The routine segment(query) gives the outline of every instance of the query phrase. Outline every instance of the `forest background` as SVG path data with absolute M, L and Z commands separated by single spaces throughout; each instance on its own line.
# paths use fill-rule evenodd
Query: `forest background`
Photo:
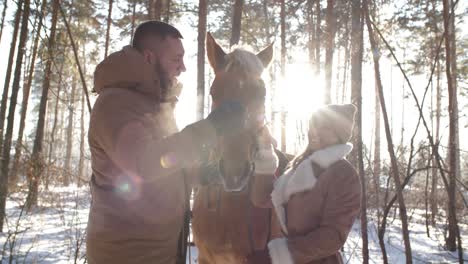
M 409 264 L 413 259 L 411 226 L 418 223 L 425 228 L 423 236 L 432 237 L 440 233 L 441 251 L 451 252 L 454 261 L 463 262 L 467 234 L 468 166 L 468 142 L 463 135 L 468 135 L 468 69 L 467 2 L 456 0 L 381 0 L 296 0 L 235 0 L 231 1 L 209 0 L 189 1 L 159 0 L 3 0 L 0 5 L 0 78 L 3 88 L 0 111 L 0 214 L 2 261 L 26 261 L 34 243 L 24 247 L 20 241 L 34 224 L 33 218 L 53 208 L 60 208 L 65 224 L 71 213 L 68 231 L 74 233 L 70 239 L 75 263 L 83 258 L 83 239 L 89 195 L 90 159 L 86 136 L 90 110 L 96 97 L 92 92 L 94 67 L 107 55 L 129 44 L 136 25 L 144 20 L 155 19 L 166 21 L 178 27 L 184 36 L 187 70 L 180 78 L 184 88 L 176 112 L 180 128 L 207 115 L 211 106 L 208 91 L 213 75 L 205 57 L 205 36 L 208 31 L 227 49 L 240 45 L 257 51 L 274 41 L 275 55 L 273 62 L 263 76 L 267 84 L 267 119 L 281 149 L 291 154 L 297 154 L 305 146 L 307 119 L 315 108 L 328 103 L 354 103 L 358 108 L 351 160 L 359 171 L 364 192 L 362 199 L 363 206 L 359 221 L 359 259 L 366 264 L 369 260 L 369 227 L 372 222 L 377 235 L 378 249 L 382 262 L 388 262 L 387 226 L 397 221 L 405 260 Z M 66 193 L 67 199 L 57 199 Z

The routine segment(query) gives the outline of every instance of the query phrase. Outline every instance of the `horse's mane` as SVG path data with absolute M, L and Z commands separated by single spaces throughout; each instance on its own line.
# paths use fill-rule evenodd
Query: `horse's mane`
M 253 53 L 241 48 L 237 48 L 230 53 L 225 56 L 226 61 L 226 65 L 225 70 L 228 71 L 234 67 L 241 70 L 246 74 L 257 76 L 261 75 L 264 69 L 263 65 L 259 58 Z

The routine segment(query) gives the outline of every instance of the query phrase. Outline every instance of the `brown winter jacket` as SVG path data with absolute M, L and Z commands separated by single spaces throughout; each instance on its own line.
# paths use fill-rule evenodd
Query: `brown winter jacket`
M 184 202 L 185 184 L 182 169 L 191 167 L 196 163 L 200 148 L 209 146 L 216 137 L 213 127 L 204 120 L 187 127 L 178 134 L 173 113 L 173 102 L 166 103 L 161 97 L 159 80 L 154 67 L 144 61 L 144 57 L 130 46 L 124 49 L 111 55 L 98 65 L 95 72 L 95 89 L 99 95 L 91 113 L 89 132 L 89 144 L 91 152 L 93 178 L 91 182 L 92 199 L 87 232 L 87 255 L 89 264 L 130 263 L 175 263 L 179 235 L 182 225 L 185 208 Z
M 292 258 L 292 263 L 301 264 L 330 263 L 343 263 L 339 250 L 344 244 L 360 209 L 360 199 L 361 191 L 359 178 L 355 170 L 349 162 L 344 159 L 340 159 L 329 166 L 322 167 L 315 162 L 307 162 L 317 176 L 313 187 L 307 190 L 294 193 L 283 207 L 285 211 L 285 223 L 288 234 L 283 233 L 277 214 L 273 213 L 273 238 L 286 238 L 286 244 Z M 261 207 L 274 207 L 270 196 L 272 192 L 274 179 L 271 175 L 256 175 L 252 197 L 254 204 Z M 273 263 L 287 263 L 286 261 L 273 259 Z M 270 257 L 275 258 L 271 253 L 270 245 Z

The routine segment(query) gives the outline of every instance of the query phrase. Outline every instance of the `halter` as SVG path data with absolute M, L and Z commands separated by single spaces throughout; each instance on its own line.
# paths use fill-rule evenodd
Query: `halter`
M 219 159 L 217 163 L 211 162 L 209 160 L 208 153 L 205 157 L 203 164 L 204 164 L 202 173 L 205 177 L 201 184 L 209 187 L 218 187 L 216 195 L 216 203 L 214 206 L 211 202 L 210 195 L 211 189 L 208 189 L 207 193 L 206 204 L 206 208 L 210 211 L 218 212 L 221 201 L 221 191 L 232 193 L 240 193 L 250 186 L 250 182 L 255 171 L 255 162 L 246 162 L 246 168 L 244 171 L 244 175 L 245 183 L 242 184 L 242 188 L 235 190 L 227 190 L 223 178 L 225 177 L 224 173 L 223 158 Z M 253 136 L 255 138 L 251 141 L 253 142 L 249 147 L 251 151 L 251 157 L 255 157 L 258 153 L 259 149 L 257 140 L 256 135 L 268 124 L 264 122 L 260 129 L 257 130 Z M 209 153 L 212 155 L 214 153 Z
M 242 188 L 231 190 L 227 188 L 224 179 L 226 177 L 224 169 L 224 160 L 222 157 L 215 162 L 210 161 L 210 156 L 216 156 L 214 150 L 211 150 L 211 153 L 205 153 L 202 164 L 203 164 L 202 169 L 203 167 L 202 175 L 206 176 L 202 179 L 202 185 L 211 186 L 223 186 L 224 192 L 230 192 L 234 193 L 238 192 L 242 192 L 249 183 L 251 177 L 255 172 L 255 161 L 247 161 L 245 165 L 244 173 L 243 178 L 245 182 L 242 184 Z M 250 152 L 250 157 L 255 157 L 258 153 L 259 149 L 258 144 L 256 137 L 259 132 L 265 127 L 266 123 L 265 123 L 254 133 L 253 137 L 252 142 L 249 146 Z
M 225 182 L 224 178 L 226 177 L 224 174 L 224 162 L 223 164 L 224 159 L 220 159 L 218 162 L 218 169 L 219 175 L 221 178 L 222 184 L 223 182 L 224 191 L 229 192 L 239 192 L 243 191 L 248 184 L 249 180 L 254 173 L 255 171 L 255 163 L 253 162 L 246 162 L 246 166 L 244 170 L 243 181 L 243 182 L 240 187 L 241 188 L 233 189 L 228 189 Z

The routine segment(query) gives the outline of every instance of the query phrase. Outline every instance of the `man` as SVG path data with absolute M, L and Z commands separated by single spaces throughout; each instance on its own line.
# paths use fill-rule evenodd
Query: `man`
M 224 103 L 210 114 L 206 119 L 193 124 L 177 133 L 173 111 L 178 91 L 173 90 L 176 77 L 186 70 L 183 59 L 184 53 L 180 32 L 172 26 L 158 21 L 149 21 L 140 25 L 134 33 L 132 46 L 112 54 L 97 66 L 94 76 L 94 85 L 98 96 L 90 117 L 89 138 L 93 173 L 91 183 L 92 199 L 87 232 L 87 255 L 89 264 L 128 263 L 175 263 L 176 259 L 178 238 L 182 227 L 185 208 L 184 200 L 185 188 L 183 169 L 195 166 L 203 148 L 209 148 L 218 137 L 243 128 L 244 111 L 242 106 L 233 102 Z

